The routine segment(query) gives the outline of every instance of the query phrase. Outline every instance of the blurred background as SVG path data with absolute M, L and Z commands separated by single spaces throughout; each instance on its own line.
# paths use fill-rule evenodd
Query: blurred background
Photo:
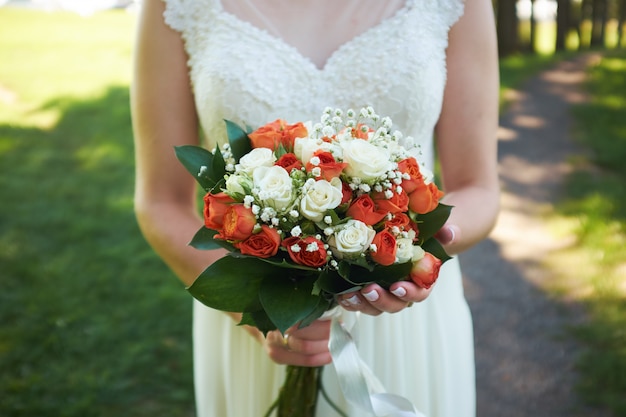
M 118 0 L 0 0 L 0 416 L 83 416 L 194 416 L 190 333 L 191 297 L 141 238 L 133 213 L 133 150 L 128 94 L 135 23 L 139 2 Z M 505 114 L 533 77 L 561 62 L 594 53 L 583 88 L 589 100 L 571 106 L 570 114 L 575 123 L 570 136 L 585 152 L 567 161 L 572 169 L 563 182 L 559 200 L 541 215 L 552 225 L 555 235 L 568 235 L 568 245 L 551 254 L 542 266 L 551 276 L 550 285 L 534 284 L 549 300 L 574 302 L 585 310 L 585 320 L 568 324 L 565 337 L 575 339 L 583 349 L 572 361 L 581 376 L 574 387 L 581 402 L 607 410 L 610 415 L 626 417 L 626 162 L 626 0 L 499 0 L 493 5 L 497 21 L 502 75 L 502 109 Z

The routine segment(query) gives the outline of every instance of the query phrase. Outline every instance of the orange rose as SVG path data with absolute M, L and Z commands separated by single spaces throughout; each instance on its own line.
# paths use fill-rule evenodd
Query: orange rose
M 389 229 L 396 227 L 401 230 L 405 230 L 406 226 L 408 226 L 411 221 L 407 215 L 403 213 L 397 213 L 389 220 L 385 221 L 384 228 Z
M 378 211 L 382 211 L 394 214 L 399 213 L 406 212 L 408 209 L 409 200 L 408 196 L 404 190 L 402 190 L 401 193 L 394 192 L 391 198 L 388 200 L 383 192 L 375 193 L 372 196 L 373 199 Z
M 342 198 L 341 205 L 343 205 L 351 202 L 353 196 L 353 192 L 348 183 L 344 182 L 342 182 Z
M 303 123 L 299 122 L 290 126 L 283 119 L 278 119 L 273 122 L 266 124 L 248 135 L 250 139 L 253 148 L 258 148 L 260 147 L 275 150 L 282 144 L 287 150 L 292 150 L 295 139 L 301 137 L 306 137 L 308 132 Z
M 352 129 L 352 137 L 360 139 L 367 140 L 368 138 L 369 133 L 373 132 L 373 129 L 367 127 L 367 129 L 364 133 L 363 128 L 364 124 L 358 124 L 357 127 Z
M 409 196 L 409 207 L 414 213 L 423 214 L 433 211 L 438 206 L 440 198 L 445 194 L 438 189 L 435 183 L 429 183 L 428 185 L 418 186 Z
M 266 225 L 262 225 L 259 233 L 253 234 L 245 240 L 234 245 L 241 251 L 242 254 L 263 258 L 268 258 L 277 254 L 278 249 L 280 245 L 280 236 L 276 230 Z
M 403 179 L 401 186 L 408 194 L 412 193 L 418 186 L 424 183 L 422 174 L 421 174 L 418 163 L 414 157 L 410 157 L 399 162 L 398 163 L 398 167 L 399 171 L 410 176 L 410 179 Z
M 205 227 L 214 230 L 220 230 L 223 226 L 223 217 L 228 208 L 234 203 L 233 199 L 223 192 L 216 194 L 207 193 L 204 197 L 204 209 L 203 211 L 204 215 Z
M 368 194 L 364 194 L 354 200 L 348 209 L 346 214 L 347 216 L 371 226 L 381 221 L 386 216 L 387 212 L 385 211 L 377 211 L 373 200 Z
M 428 289 L 436 282 L 442 262 L 429 252 L 425 252 L 423 257 L 419 261 L 414 262 L 410 274 L 410 279 L 417 285 L 422 288 Z
M 300 160 L 296 156 L 295 154 L 291 153 L 287 153 L 282 155 L 275 164 L 282 167 L 289 173 L 294 169 L 299 170 L 302 168 L 302 164 Z
M 256 222 L 255 216 L 250 209 L 243 206 L 243 204 L 236 204 L 230 206 L 224 215 L 224 219 L 223 228 L 217 238 L 233 241 L 242 241 L 251 236 Z
M 383 230 L 375 235 L 372 244 L 376 246 L 376 251 L 371 253 L 372 259 L 377 263 L 384 266 L 392 265 L 395 261 L 396 257 L 396 249 L 397 251 L 396 238 L 387 230 Z
M 327 262 L 327 252 L 324 247 L 324 243 L 312 236 L 309 236 L 304 238 L 296 237 L 290 237 L 282 241 L 282 246 L 286 248 L 291 259 L 297 264 L 317 268 L 322 267 Z
M 319 158 L 320 162 L 318 166 L 321 171 L 321 178 L 327 180 L 325 181 L 330 181 L 332 178 L 339 177 L 344 168 L 349 164 L 345 163 L 340 163 L 336 161 L 332 153 L 325 151 L 318 150 L 312 156 Z M 311 172 L 316 166 L 308 162 L 306 165 L 307 172 Z

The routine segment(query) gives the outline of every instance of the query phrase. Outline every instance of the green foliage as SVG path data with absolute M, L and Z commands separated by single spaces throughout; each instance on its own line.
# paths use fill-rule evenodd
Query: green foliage
M 129 109 L 128 82 L 133 17 L 121 12 L 102 13 L 86 20 L 74 15 L 0 8 L 0 87 L 12 100 L 0 101 L 0 275 L 3 289 L 0 293 L 0 415 L 46 417 L 192 415 L 193 399 L 190 332 L 191 298 L 140 236 L 133 213 L 133 151 Z
M 589 402 L 611 408 L 618 416 L 626 416 L 626 353 L 626 296 L 624 275 L 626 254 L 626 170 L 626 92 L 626 54 L 622 52 L 604 56 L 599 64 L 591 69 L 588 89 L 592 97 L 591 103 L 576 106 L 575 113 L 577 122 L 576 137 L 589 151 L 589 161 L 579 161 L 577 170 L 569 176 L 567 185 L 568 197 L 558 208 L 560 214 L 577 220 L 578 248 L 589 254 L 587 263 L 592 263 L 592 272 L 586 279 L 593 292 L 586 301 L 592 318 L 590 323 L 577 328 L 575 333 L 588 349 L 579 362 L 583 377 L 580 388 L 583 395 Z
M 195 178 L 205 191 L 214 191 L 221 183 L 221 179 L 225 173 L 224 168 L 225 164 L 221 153 L 217 149 L 215 154 L 201 147 L 188 145 L 175 147 L 175 154 L 179 160 L 191 175 Z
M 231 151 L 236 162 L 238 162 L 240 158 L 248 153 L 252 150 L 252 147 L 246 131 L 236 124 L 228 120 L 225 120 L 226 126 L 227 134 L 229 141 Z

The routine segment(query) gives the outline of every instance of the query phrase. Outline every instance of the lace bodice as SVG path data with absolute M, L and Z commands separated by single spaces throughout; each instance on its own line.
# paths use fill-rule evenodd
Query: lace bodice
M 445 51 L 450 27 L 462 13 L 462 0 L 407 0 L 403 7 L 390 17 L 343 44 L 336 49 L 321 68 L 279 37 L 224 10 L 219 0 L 164 0 L 166 4 L 165 20 L 168 25 L 182 34 L 189 59 L 190 75 L 201 125 L 210 144 L 224 140 L 225 136 L 223 118 L 256 128 L 279 117 L 290 122 L 316 120 L 326 106 L 358 109 L 370 104 L 379 114 L 391 117 L 396 128 L 413 137 L 420 146 L 425 160 L 432 160 L 432 133 L 440 113 L 446 77 Z

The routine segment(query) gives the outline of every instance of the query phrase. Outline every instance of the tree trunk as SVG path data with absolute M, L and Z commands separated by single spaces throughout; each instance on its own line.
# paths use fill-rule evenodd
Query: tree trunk
M 499 53 L 501 57 L 509 55 L 519 50 L 518 33 L 518 21 L 515 0 L 499 0 L 497 10 L 497 29 Z
M 592 0 L 592 26 L 590 46 L 593 47 L 604 47 L 604 34 L 606 18 L 606 0 Z
M 529 41 L 530 45 L 530 51 L 534 53 L 538 52 L 537 51 L 536 40 L 536 31 L 537 23 L 536 25 L 535 6 L 535 0 L 531 0 L 530 19 L 530 37 Z
M 557 28 L 555 50 L 557 51 L 561 51 L 565 50 L 565 46 L 567 35 L 571 26 L 571 5 L 570 0 L 557 0 L 557 13 L 556 20 Z

